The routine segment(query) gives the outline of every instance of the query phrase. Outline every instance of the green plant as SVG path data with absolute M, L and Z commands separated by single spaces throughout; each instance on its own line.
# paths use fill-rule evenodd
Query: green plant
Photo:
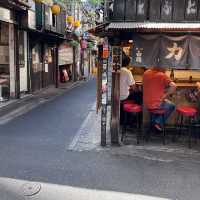
M 69 42 L 70 46 L 73 47 L 77 47 L 79 44 L 79 42 L 75 40 L 73 40 Z

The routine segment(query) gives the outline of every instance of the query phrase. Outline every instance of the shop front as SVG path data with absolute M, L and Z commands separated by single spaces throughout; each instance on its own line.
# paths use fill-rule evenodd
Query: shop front
M 21 22 L 21 18 L 27 11 L 27 6 L 23 5 L 21 8 L 21 3 L 17 8 L 17 1 L 16 4 L 9 7 L 9 3 L 7 4 L 2 4 L 6 7 L 0 7 L 0 53 L 1 57 L 0 62 L 0 101 L 6 101 L 12 98 L 19 98 L 21 92 L 27 92 L 28 88 L 27 81 L 28 81 L 27 50 L 27 32 L 20 29 L 19 24 Z
M 28 48 L 29 66 L 30 70 L 29 75 L 30 76 L 29 83 L 29 87 L 31 92 L 35 92 L 42 89 L 42 88 L 46 88 L 50 86 L 54 86 L 58 87 L 59 83 L 59 66 L 58 68 L 59 61 L 58 57 L 59 51 L 59 46 L 65 39 L 65 27 L 66 25 L 65 20 L 66 16 L 64 8 L 59 5 L 59 13 L 53 13 L 52 9 L 53 5 L 53 1 L 45 2 L 38 2 L 31 0 L 29 2 L 31 6 L 28 13 L 26 22 L 28 27 L 28 42 L 29 40 Z
M 177 134 L 177 129 L 178 125 L 185 128 L 185 134 L 191 136 L 191 129 L 188 129 L 188 123 L 193 129 L 193 133 L 198 133 L 199 103 L 191 98 L 197 89 L 197 84 L 200 80 L 199 49 L 200 49 L 199 38 L 200 28 L 197 15 L 198 8 L 195 1 L 193 10 L 189 9 L 189 1 L 185 1 L 180 8 L 178 13 L 176 12 L 182 1 L 170 1 L 164 1 L 156 0 L 152 2 L 146 1 L 139 1 L 135 3 L 123 0 L 125 1 L 114 1 L 114 10 L 112 10 L 112 18 L 100 27 L 96 27 L 95 34 L 103 38 L 109 45 L 111 58 L 103 59 L 103 44 L 99 44 L 98 94 L 97 103 L 99 109 L 101 104 L 102 112 L 102 127 L 101 132 L 103 144 L 105 145 L 106 123 L 110 120 L 106 120 L 107 114 L 107 109 L 109 102 L 105 100 L 108 95 L 102 84 L 105 76 L 107 76 L 106 84 L 108 85 L 109 75 L 111 80 L 111 119 L 109 125 L 111 136 L 111 144 L 119 144 L 123 129 L 120 125 L 120 72 L 122 65 L 122 60 L 123 52 L 131 58 L 131 62 L 128 68 L 131 72 L 136 82 L 136 90 L 143 93 L 143 77 L 144 73 L 147 69 L 155 67 L 162 68 L 176 85 L 176 92 L 168 98 L 175 104 L 177 109 L 171 116 L 166 125 L 167 128 L 164 134 Z M 149 117 L 151 113 L 146 109 L 143 103 L 141 109 L 136 109 L 134 114 L 140 111 L 141 115 L 141 124 L 142 130 L 140 127 L 139 137 L 136 138 L 138 143 L 142 140 L 148 129 L 149 123 L 151 121 Z M 184 116 L 183 110 L 179 112 L 179 108 L 195 108 L 195 119 L 189 122 L 190 117 L 185 121 L 181 120 L 181 126 L 176 119 L 180 113 Z M 109 69 L 113 69 L 111 75 L 103 73 Z M 133 128 L 132 133 L 136 133 L 137 126 L 132 124 Z M 108 67 L 106 70 L 105 63 L 108 63 Z M 133 10 L 136 12 L 131 12 Z
M 9 23 L 1 22 L 0 23 L 0 52 L 1 56 L 0 63 L 0 100 L 2 101 L 8 99 L 10 95 L 10 61 L 9 42 Z
M 75 66 L 73 58 L 74 56 L 74 48 L 76 47 L 72 47 L 67 43 L 62 43 L 64 44 L 60 45 L 58 52 L 59 61 L 58 63 L 59 67 L 59 71 L 60 75 L 59 75 L 61 84 L 62 83 L 65 83 L 71 81 L 75 81 L 73 80 L 77 71 L 78 70 L 74 69 Z M 73 75 L 74 73 L 74 77 Z
M 125 29 L 118 24 L 117 31 L 118 29 L 118 40 L 114 41 L 112 38 L 109 39 L 112 51 L 112 62 L 110 66 L 113 70 L 112 77 L 111 126 L 111 139 L 113 139 L 113 144 L 119 143 L 119 139 L 123 129 L 120 125 L 120 113 L 119 109 L 120 99 L 120 70 L 122 63 L 122 52 L 126 53 L 131 59 L 131 65 L 128 67 L 132 74 L 136 82 L 136 90 L 142 92 L 143 86 L 143 75 L 146 70 L 153 67 L 157 67 L 165 69 L 167 74 L 176 85 L 177 89 L 176 93 L 169 98 L 175 104 L 177 108 L 187 106 L 194 108 L 199 108 L 199 102 L 192 99 L 191 96 L 197 89 L 196 83 L 200 81 L 199 54 L 200 45 L 199 42 L 199 35 L 197 31 L 197 27 L 193 28 L 191 24 L 186 24 L 181 29 L 177 23 L 177 27 L 173 23 L 173 29 L 170 29 L 171 24 L 167 24 L 168 30 L 162 28 L 163 24 L 159 27 L 159 22 L 153 27 L 153 22 L 150 28 L 139 27 L 139 25 L 135 23 L 137 28 L 126 27 Z M 141 140 L 148 130 L 149 122 L 149 114 L 144 105 L 143 104 L 142 111 L 143 116 L 142 125 L 143 128 L 139 137 Z M 175 111 L 167 122 L 166 126 L 168 127 L 168 133 L 176 134 L 177 128 L 177 111 Z M 142 102 L 142 96 L 134 98 L 135 103 L 140 98 L 139 102 Z M 198 113 L 194 121 L 198 124 Z M 110 26 L 111 30 L 116 30 L 111 24 Z M 198 133 L 198 128 L 193 130 Z M 189 35 L 185 30 L 190 31 Z

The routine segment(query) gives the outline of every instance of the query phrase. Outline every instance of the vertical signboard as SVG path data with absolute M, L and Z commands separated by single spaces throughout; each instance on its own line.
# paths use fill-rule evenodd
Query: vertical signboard
M 173 14 L 173 21 L 180 21 L 184 20 L 184 16 L 185 12 L 184 13 L 185 9 L 185 0 L 176 0 L 172 3 L 174 3 Z
M 147 15 L 148 1 L 144 0 L 137 0 L 137 20 L 143 21 L 147 19 Z
M 193 20 L 197 20 L 197 12 L 198 14 L 197 10 L 198 4 L 198 0 L 188 0 L 187 2 L 186 0 L 185 11 L 185 20 L 190 20 L 188 21 Z
M 172 0 L 164 0 L 162 1 L 161 10 L 161 19 L 164 21 L 171 21 L 172 19 Z
M 128 21 L 135 21 L 136 19 L 136 0 L 134 1 L 130 0 L 126 0 L 125 16 L 125 20 Z
M 113 10 L 113 20 L 119 21 L 123 21 L 125 16 L 125 0 L 116 0 L 114 1 Z
M 160 13 L 161 1 L 159 0 L 151 0 L 150 3 L 149 9 L 150 9 L 149 11 L 149 15 L 150 21 L 156 21 L 160 19 Z
M 122 48 L 119 46 L 113 46 L 112 51 L 112 66 L 113 70 L 112 75 L 112 85 L 111 104 L 111 143 L 114 144 L 119 144 L 119 140 L 120 124 L 120 70 L 122 63 Z

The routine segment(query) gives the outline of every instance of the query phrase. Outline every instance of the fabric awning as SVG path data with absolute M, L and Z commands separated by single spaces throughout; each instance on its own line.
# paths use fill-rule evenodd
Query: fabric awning
M 187 31 L 194 30 L 200 30 L 200 23 L 168 23 L 150 22 L 113 22 L 109 24 L 107 28 L 108 30 L 111 29 L 131 29 L 156 30 L 183 30 Z

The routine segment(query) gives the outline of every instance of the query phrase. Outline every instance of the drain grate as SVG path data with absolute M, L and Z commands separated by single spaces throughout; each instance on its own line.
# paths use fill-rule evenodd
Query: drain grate
M 37 183 L 24 183 L 26 184 L 22 185 L 21 189 L 23 196 L 33 196 L 37 194 L 41 191 L 41 184 Z

